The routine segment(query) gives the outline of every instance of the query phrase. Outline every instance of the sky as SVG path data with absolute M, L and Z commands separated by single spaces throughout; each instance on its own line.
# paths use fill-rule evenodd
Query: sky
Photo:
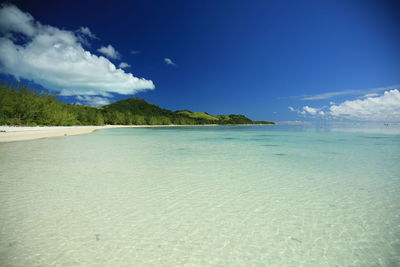
M 139 97 L 170 110 L 186 109 L 214 114 L 243 114 L 255 120 L 290 121 L 400 121 L 400 2 L 383 0 L 309 1 L 266 0 L 262 1 L 200 1 L 196 0 L 168 1 L 101 1 L 16 1 L 2 2 L 0 10 L 0 72 L 3 79 L 15 79 L 52 92 L 63 102 L 99 106 L 130 97 Z

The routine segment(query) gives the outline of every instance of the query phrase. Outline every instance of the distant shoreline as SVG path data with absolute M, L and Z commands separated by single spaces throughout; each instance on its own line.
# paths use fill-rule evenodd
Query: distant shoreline
M 115 125 L 93 126 L 0 126 L 0 143 L 5 142 L 10 142 L 32 140 L 46 138 L 68 136 L 86 134 L 93 132 L 97 130 L 105 129 L 120 128 L 141 128 L 164 127 L 192 127 L 215 126 L 228 126 L 230 125 L 207 124 L 200 125 Z M 269 125 L 267 124 L 237 124 L 232 126 L 241 126 L 264 125 Z

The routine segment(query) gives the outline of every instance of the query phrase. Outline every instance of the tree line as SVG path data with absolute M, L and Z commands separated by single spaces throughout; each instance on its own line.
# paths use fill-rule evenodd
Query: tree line
M 0 87 L 0 125 L 53 126 L 92 125 L 103 125 L 107 124 L 114 125 L 187 125 L 210 124 L 249 124 L 256 123 L 242 115 L 216 115 L 217 120 L 211 120 L 204 118 L 190 117 L 190 113 L 184 114 L 161 108 L 156 105 L 139 98 L 132 98 L 115 102 L 109 105 L 101 107 L 92 107 L 81 105 L 63 103 L 56 99 L 55 95 L 39 92 L 26 86 L 20 86 L 16 87 L 4 82 Z M 256 122 L 259 123 L 272 123 L 270 122 Z

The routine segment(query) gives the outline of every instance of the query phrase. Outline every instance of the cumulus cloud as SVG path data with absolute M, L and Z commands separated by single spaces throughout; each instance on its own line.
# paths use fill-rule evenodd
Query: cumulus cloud
M 79 102 L 75 103 L 78 104 L 82 104 L 90 106 L 102 106 L 110 104 L 110 100 L 104 97 L 98 96 L 78 95 L 80 96 L 76 96 L 76 98 Z
M 37 31 L 37 26 L 32 16 L 28 13 L 24 13 L 19 10 L 16 6 L 10 5 L 4 5 L 4 4 L 0 6 L 0 31 L 4 34 L 9 34 L 10 32 L 19 33 L 26 35 L 26 36 L 31 37 L 35 35 Z
M 302 109 L 301 113 L 303 114 L 307 114 L 307 113 L 311 115 L 316 115 L 318 113 L 318 109 L 317 108 L 313 108 L 308 106 L 304 106 Z
M 119 68 L 127 68 L 132 66 L 130 65 L 129 64 L 125 62 L 121 62 L 119 65 Z
M 140 53 L 140 51 L 138 50 L 133 50 L 132 49 L 131 54 L 135 55 Z
M 300 109 L 296 109 L 290 106 L 289 105 L 288 109 L 293 112 L 295 112 L 302 115 L 324 115 L 324 111 L 323 113 L 322 108 L 315 108 L 307 106 L 304 106 Z
M 397 88 L 392 90 L 386 91 L 381 95 L 377 94 L 366 95 L 364 99 L 348 100 L 338 104 L 331 102 L 330 107 L 315 108 L 307 106 L 304 106 L 300 109 L 295 109 L 289 106 L 289 110 L 303 115 L 322 116 L 333 119 L 346 119 L 353 120 L 376 121 L 383 121 L 400 122 L 400 92 Z
M 168 65 L 176 66 L 176 64 L 169 58 L 164 58 L 164 62 Z
M 116 51 L 113 46 L 109 45 L 106 47 L 103 46 L 97 50 L 99 52 L 103 54 L 107 57 L 111 59 L 119 59 L 120 57 L 120 56 L 119 52 Z
M 346 101 L 342 103 L 337 105 L 333 105 L 329 108 L 329 112 L 331 116 L 338 117 L 342 117 L 350 119 L 362 120 L 383 121 L 400 121 L 400 91 L 396 89 L 388 91 L 386 91 L 383 95 L 375 97 L 368 97 L 364 99 L 359 99 L 351 101 Z
M 90 40 L 94 39 L 98 39 L 96 35 L 92 33 L 90 29 L 87 27 L 80 27 L 79 29 L 75 31 L 76 35 L 76 36 L 78 39 L 78 41 L 86 46 L 90 47 Z
M 91 39 L 97 39 L 96 35 L 92 33 L 88 27 L 80 27 L 80 28 L 77 32 L 90 38 Z
M 17 79 L 24 78 L 35 82 L 47 88 L 66 95 L 101 95 L 106 96 L 110 93 L 127 94 L 133 94 L 141 90 L 154 89 L 153 81 L 136 77 L 118 68 L 105 57 L 93 54 L 82 47 L 82 42 L 77 33 L 73 31 L 63 30 L 37 22 L 30 14 L 23 12 L 13 5 L 3 3 L 0 7 L 0 30 L 2 34 L 0 38 L 0 72 L 12 75 Z M 90 30 L 82 27 L 81 32 L 89 36 Z

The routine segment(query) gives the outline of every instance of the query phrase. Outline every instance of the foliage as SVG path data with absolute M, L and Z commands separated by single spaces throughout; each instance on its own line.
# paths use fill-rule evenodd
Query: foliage
M 219 124 L 252 124 L 256 123 L 242 115 L 220 115 L 214 116 L 204 112 L 194 112 L 186 110 L 174 112 L 163 108 L 139 98 L 132 98 L 120 101 L 98 108 L 72 104 L 64 104 L 57 100 L 54 95 L 50 95 L 43 93 L 39 93 L 32 89 L 22 86 L 16 88 L 5 83 L 0 86 L 0 125 L 25 125 L 29 126 L 42 125 L 58 125 L 62 126 L 77 125 L 102 125 L 106 124 L 119 125 L 184 125 Z M 264 124 L 272 122 L 256 122 Z
M 193 118 L 200 118 L 212 121 L 216 121 L 220 119 L 216 116 L 209 115 L 208 113 L 204 112 L 194 112 L 187 110 L 182 110 L 180 111 L 176 111 L 176 113 L 185 115 L 186 116 Z

